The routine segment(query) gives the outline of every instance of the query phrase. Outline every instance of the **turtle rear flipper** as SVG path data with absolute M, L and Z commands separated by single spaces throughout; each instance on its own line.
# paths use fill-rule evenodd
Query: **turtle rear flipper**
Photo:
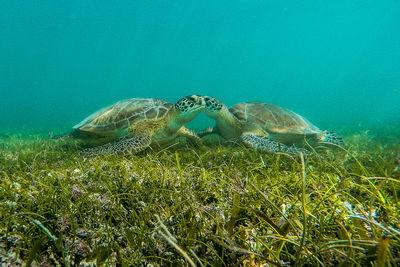
M 62 139 L 66 138 L 71 137 L 73 136 L 71 132 L 67 133 L 60 134 L 56 135 L 54 135 L 52 131 L 51 133 L 50 131 L 49 136 L 52 139 Z M 1 133 L 0 136 L 1 138 Z
M 325 131 L 322 136 L 321 138 L 321 142 L 330 143 L 335 144 L 340 146 L 344 146 L 344 142 L 342 137 L 333 132 Z
M 151 137 L 147 135 L 143 135 L 141 136 L 130 136 L 124 137 L 114 142 L 99 146 L 91 148 L 85 149 L 79 153 L 83 156 L 100 155 L 109 154 L 120 154 L 133 153 L 137 153 L 143 150 L 149 146 L 151 142 Z
M 297 148 L 293 146 L 288 146 L 284 144 L 275 141 L 267 137 L 249 133 L 245 133 L 241 135 L 243 142 L 247 145 L 259 151 L 264 152 L 272 153 L 283 152 L 291 155 L 296 156 L 301 152 L 304 154 L 308 154 L 311 153 L 307 150 L 299 148 Z

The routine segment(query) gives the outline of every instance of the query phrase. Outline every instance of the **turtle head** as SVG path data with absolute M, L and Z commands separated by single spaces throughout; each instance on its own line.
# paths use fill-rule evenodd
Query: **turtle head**
M 204 96 L 205 106 L 205 111 L 206 115 L 210 117 L 216 119 L 214 118 L 219 117 L 222 112 L 224 112 L 228 111 L 227 107 L 220 101 L 217 99 L 213 97 L 209 96 Z
M 196 95 L 191 95 L 183 98 L 177 101 L 174 105 L 175 108 L 179 113 L 178 117 L 182 124 L 186 123 L 194 119 L 200 112 L 204 110 L 205 104 L 204 98 L 202 96 Z

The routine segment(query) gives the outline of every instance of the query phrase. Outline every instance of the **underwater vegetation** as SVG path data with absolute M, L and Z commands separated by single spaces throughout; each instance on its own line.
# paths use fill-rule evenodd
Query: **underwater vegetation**
M 0 266 L 92 266 L 96 265 L 121 266 L 288 266 L 333 266 L 341 264 L 371 266 L 397 266 L 400 262 L 400 159 L 399 128 L 387 128 L 380 132 L 355 130 L 341 131 L 347 147 L 314 147 L 313 153 L 296 158 L 281 153 L 265 154 L 237 145 L 220 145 L 196 147 L 186 146 L 157 150 L 151 149 L 132 155 L 107 155 L 85 158 L 79 155 L 80 148 L 71 140 L 53 140 L 41 134 L 6 133 L 0 137 Z

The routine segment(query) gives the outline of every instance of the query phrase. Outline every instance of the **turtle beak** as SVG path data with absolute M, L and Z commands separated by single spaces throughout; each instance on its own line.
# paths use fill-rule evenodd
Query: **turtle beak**
M 198 104 L 198 108 L 202 108 L 201 109 L 205 108 L 205 104 L 206 104 L 203 96 L 197 95 L 191 95 L 187 97 L 189 99 L 197 104 Z
M 202 107 L 206 107 L 204 106 L 206 105 L 204 97 L 200 96 L 197 97 L 199 98 L 198 102 Z

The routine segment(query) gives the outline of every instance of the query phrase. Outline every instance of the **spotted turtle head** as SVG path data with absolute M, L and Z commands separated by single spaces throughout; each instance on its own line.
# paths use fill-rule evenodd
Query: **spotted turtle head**
M 174 105 L 175 109 L 180 113 L 179 116 L 185 120 L 189 121 L 195 118 L 200 112 L 204 110 L 205 106 L 205 102 L 203 97 L 198 95 L 189 95 L 177 101 Z
M 210 96 L 204 96 L 205 106 L 205 114 L 213 118 L 220 115 L 219 114 L 219 113 L 224 110 L 227 109 L 225 105 L 222 102 L 215 98 Z

